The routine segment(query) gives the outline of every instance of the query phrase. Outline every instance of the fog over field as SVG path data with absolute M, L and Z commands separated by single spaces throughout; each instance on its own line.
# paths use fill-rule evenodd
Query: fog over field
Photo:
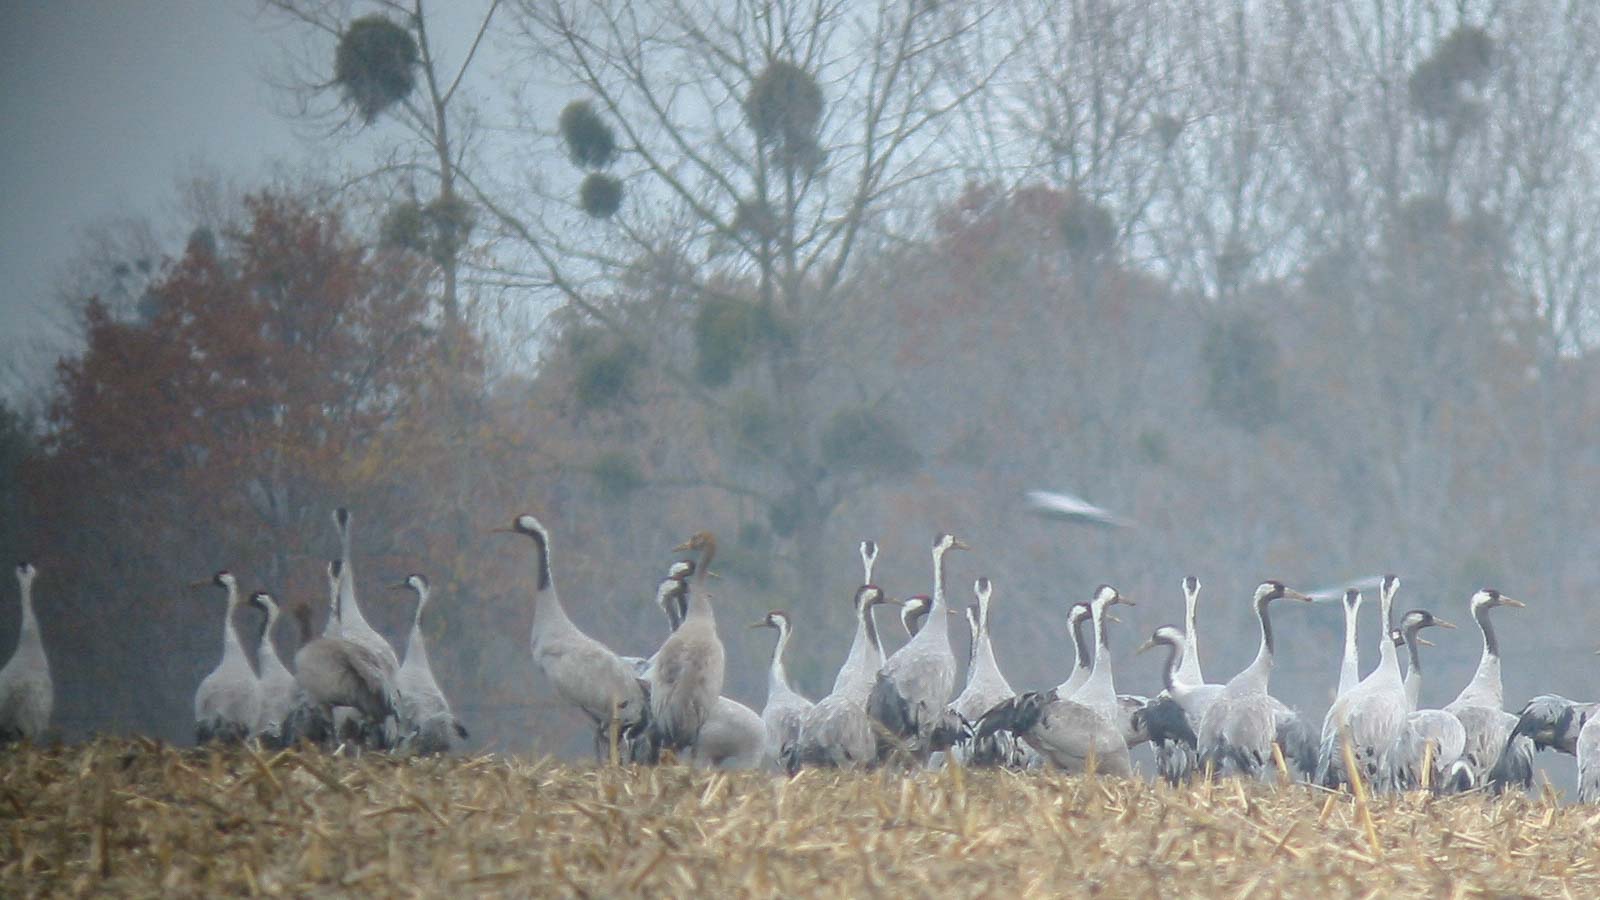
M 222 593 L 186 585 L 227 568 L 241 586 L 326 613 L 335 506 L 352 510 L 355 582 L 367 620 L 397 648 L 405 644 L 416 601 L 391 585 L 418 571 L 434 588 L 422 625 L 434 673 L 479 750 L 586 756 L 592 732 L 534 668 L 529 647 L 536 559 L 527 539 L 492 532 L 531 512 L 549 530 L 553 580 L 575 624 L 621 654 L 650 657 L 668 633 L 652 597 L 679 544 L 703 529 L 718 539 L 710 590 L 727 656 L 726 695 L 761 709 L 773 633 L 744 627 L 780 607 L 793 619 L 789 676 L 812 699 L 826 693 L 849 647 L 863 538 L 882 547 L 873 579 L 894 599 L 932 591 L 931 541 L 948 532 L 971 546 L 950 556 L 950 602 L 966 606 L 979 575 L 993 579 L 992 647 L 1017 690 L 1055 686 L 1073 664 L 1066 610 L 1107 582 L 1135 601 L 1109 630 L 1118 691 L 1159 692 L 1161 654 L 1133 654 L 1159 624 L 1183 624 L 1183 576 L 1200 579 L 1198 630 L 1207 681 L 1226 682 L 1259 646 L 1252 592 L 1265 578 L 1330 599 L 1274 606 L 1274 695 L 1320 723 L 1340 674 L 1343 586 L 1363 583 L 1362 673 L 1380 645 L 1375 576 L 1400 575 L 1396 612 L 1424 607 L 1460 627 L 1430 631 L 1421 706 L 1443 707 L 1468 683 L 1483 646 L 1467 602 L 1486 586 L 1527 604 L 1495 611 L 1508 712 L 1543 692 L 1586 700 L 1599 694 L 1600 331 L 1600 7 L 1575 0 L 1346 0 L 1294 4 L 1208 0 L 1002 0 L 998 3 L 514 0 L 469 5 L 271 0 L 201 14 L 175 2 L 125 24 L 126 10 L 26 15 L 7 45 L 107 48 L 70 67 L 8 50 L 6 120 L 19 141 L 4 157 L 6 266 L 4 395 L 0 411 L 0 556 L 37 565 L 34 601 L 57 692 L 52 728 L 71 741 L 96 732 L 192 741 L 195 687 L 222 655 Z M 1080 497 L 1115 520 L 1042 514 L 1027 499 L 1037 489 Z M 0 654 L 19 631 L 15 589 L 0 587 Z M 300 643 L 288 622 L 274 636 L 286 660 Z M 260 616 L 236 617 L 253 658 Z M 1571 759 L 1546 760 L 1557 785 L 1571 785 Z M 129 122 L 122 98 L 160 97 Z M 967 628 L 951 621 L 956 658 L 966 660 Z M 904 633 L 883 614 L 891 650 Z

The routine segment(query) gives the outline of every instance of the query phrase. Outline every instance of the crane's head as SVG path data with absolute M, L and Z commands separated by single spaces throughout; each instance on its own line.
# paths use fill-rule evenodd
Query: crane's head
M 1471 600 L 1471 609 L 1475 612 L 1481 609 L 1486 609 L 1501 606 L 1510 606 L 1518 608 L 1526 607 L 1523 602 L 1505 596 L 1498 590 L 1491 588 L 1482 588 L 1474 594 Z
M 902 602 L 900 615 L 902 624 L 908 634 L 914 636 L 920 628 L 923 621 L 930 611 L 932 606 L 931 598 L 926 595 L 915 595 Z
M 974 586 L 974 593 L 980 604 L 987 605 L 990 601 L 992 594 L 992 584 L 989 578 L 985 576 L 981 576 L 976 579 Z
M 1382 577 L 1380 588 L 1380 598 L 1386 599 L 1391 601 L 1398 590 L 1399 582 L 1399 576 L 1392 574 L 1387 574 Z
M 764 627 L 776 629 L 782 635 L 788 633 L 790 629 L 789 614 L 785 611 L 780 609 L 771 611 L 761 619 L 751 624 L 749 628 L 760 628 Z
M 1454 624 L 1436 616 L 1430 611 L 1423 609 L 1414 609 L 1406 612 L 1401 618 L 1399 627 L 1404 632 L 1414 632 L 1427 627 L 1438 627 L 1452 629 L 1456 628 Z
M 1361 604 L 1363 598 L 1361 593 L 1358 589 L 1350 588 L 1345 591 L 1342 600 L 1345 608 L 1353 612 L 1358 609 Z
M 36 575 L 36 569 L 30 562 L 24 561 L 20 561 L 15 568 L 16 576 L 20 584 L 25 586 L 31 584 Z
M 401 582 L 394 585 L 394 589 L 408 589 L 414 591 L 420 596 L 426 596 L 430 590 L 430 584 L 426 577 L 418 573 L 412 573 Z
M 865 564 L 871 565 L 876 559 L 879 551 L 878 545 L 872 539 L 866 539 L 861 541 L 859 548 L 860 554 Z
M 936 555 L 940 555 L 952 549 L 966 550 L 971 548 L 964 542 L 949 534 L 941 533 L 933 541 L 933 551 Z
M 858 587 L 853 599 L 853 605 L 860 612 L 866 612 L 872 606 L 890 602 L 880 587 L 872 584 L 868 584 Z
M 1151 637 L 1138 648 L 1136 653 L 1141 653 L 1160 645 L 1183 647 L 1185 640 L 1184 633 L 1174 625 L 1161 625 L 1156 628 Z
M 251 594 L 249 601 L 252 605 L 260 609 L 268 616 L 269 620 L 276 617 L 278 610 L 276 603 L 267 591 L 256 591 Z
M 230 589 L 236 586 L 236 580 L 234 575 L 230 572 L 226 570 L 221 570 L 214 574 L 212 581 L 214 584 L 225 589 Z
M 1073 603 L 1069 609 L 1068 618 L 1069 626 L 1075 628 L 1092 617 L 1092 611 L 1090 605 L 1084 602 Z
M 1133 601 L 1123 596 L 1113 587 L 1107 584 L 1103 584 L 1096 587 L 1091 604 L 1091 608 L 1104 609 L 1112 605 L 1120 604 L 1132 606 L 1136 605 Z
M 716 545 L 715 537 L 711 532 L 703 530 L 694 534 L 687 540 L 673 548 L 674 552 L 703 552 L 709 549 L 715 549 Z
M 336 527 L 341 533 L 349 527 L 350 515 L 348 508 L 342 506 L 335 509 L 333 513 L 333 517 Z
M 700 554 L 699 572 L 702 578 L 710 575 L 710 565 L 716 554 L 717 544 L 715 537 L 710 531 L 702 530 L 694 534 L 687 540 L 673 548 L 674 552 L 688 552 Z
M 343 569 L 343 559 L 334 559 L 329 561 L 326 567 L 326 573 L 330 582 L 336 582 L 341 578 Z
M 1310 596 L 1286 587 L 1282 582 L 1274 580 L 1268 580 L 1259 584 L 1254 594 L 1254 600 L 1257 606 L 1274 600 L 1286 598 L 1309 602 L 1313 600 Z
M 668 578 L 672 579 L 685 580 L 693 576 L 696 569 L 696 563 L 692 560 L 679 560 L 672 563 L 669 567 Z
M 1182 589 L 1187 600 L 1193 602 L 1198 595 L 1200 588 L 1200 583 L 1197 577 L 1189 574 L 1182 579 Z
M 521 534 L 539 541 L 547 540 L 547 532 L 545 528 L 533 515 L 524 513 L 515 517 L 510 528 L 494 529 L 497 531 Z

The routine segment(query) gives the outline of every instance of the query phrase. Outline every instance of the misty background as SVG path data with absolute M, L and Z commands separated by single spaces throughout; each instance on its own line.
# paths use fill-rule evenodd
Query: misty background
M 974 548 L 952 556 L 952 601 L 968 602 L 976 575 L 995 579 L 994 641 L 1000 665 L 1018 689 L 1055 685 L 1071 663 L 1065 608 L 1107 581 L 1138 602 L 1111 631 L 1119 690 L 1154 694 L 1159 660 L 1131 654 L 1157 624 L 1182 621 L 1181 576 L 1201 578 L 1201 654 L 1209 681 L 1226 681 L 1256 653 L 1250 591 L 1265 577 L 1308 591 L 1392 570 L 1403 577 L 1398 610 L 1424 606 L 1461 626 L 1425 655 L 1424 706 L 1450 701 L 1476 667 L 1481 642 L 1466 610 L 1473 589 L 1493 585 L 1530 606 L 1498 612 L 1508 707 L 1540 692 L 1592 697 L 1597 465 L 1594 295 L 1600 264 L 1595 108 L 1600 91 L 1600 10 L 1581 2 L 1262 3 L 1017 0 L 987 7 L 899 2 L 522 2 L 457 5 L 289 2 L 226 8 L 226 21 L 160 54 L 142 36 L 177 24 L 120 32 L 93 10 L 8 37 L 81 29 L 144 60 L 110 83 L 67 65 L 36 70 L 7 102 L 6 188 L 25 186 L 5 215 L 9 382 L 0 436 L 0 552 L 37 563 L 36 602 L 58 689 L 55 721 L 64 737 L 126 731 L 189 740 L 194 687 L 220 656 L 221 596 L 183 586 L 218 569 L 322 613 L 335 505 L 354 510 L 357 583 L 368 619 L 402 648 L 413 604 L 384 586 L 418 570 L 436 586 L 424 626 L 436 675 L 480 748 L 583 754 L 589 736 L 530 663 L 532 547 L 488 530 L 531 511 L 551 530 L 555 582 L 574 621 L 622 654 L 649 655 L 666 632 L 651 597 L 676 544 L 702 528 L 719 536 L 717 613 L 729 654 L 728 695 L 760 708 L 772 633 L 742 628 L 773 607 L 792 612 L 791 678 L 816 698 L 846 654 L 861 538 L 883 546 L 875 579 L 894 597 L 931 590 L 931 538 L 949 530 Z M 1277 696 L 1319 718 L 1336 682 L 1343 614 L 1331 604 L 1278 606 Z M 1034 488 L 1071 490 L 1135 523 L 1107 530 L 1032 516 L 1022 496 Z M 88 113 L 119 91 L 155 97 L 162 113 L 124 124 Z M 167 115 L 227 83 L 238 85 L 202 129 Z M 1367 598 L 1362 671 L 1377 659 L 1376 596 Z M 70 175 L 76 167 L 134 174 L 124 188 Z M 0 603 L 0 648 L 15 635 L 16 603 Z M 140 141 L 152 129 L 211 137 Z M 275 636 L 286 658 L 297 644 L 288 623 Z

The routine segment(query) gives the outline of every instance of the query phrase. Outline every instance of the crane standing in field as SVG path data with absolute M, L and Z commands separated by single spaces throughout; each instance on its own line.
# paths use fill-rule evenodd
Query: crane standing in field
M 296 685 L 294 676 L 284 665 L 276 650 L 272 636 L 281 611 L 266 591 L 257 591 L 250 596 L 250 603 L 264 612 L 265 618 L 258 642 L 257 659 L 260 672 L 261 710 L 254 734 L 270 746 L 282 746 L 285 721 L 293 705 Z
M 901 741 L 913 761 L 922 766 L 933 751 L 943 748 L 934 746 L 936 735 L 947 723 L 945 712 L 954 684 L 956 664 L 948 637 L 945 559 L 951 549 L 967 549 L 964 543 L 949 534 L 940 534 L 933 542 L 934 586 L 928 621 L 909 642 L 883 663 L 868 699 L 867 712 L 892 736 Z
M 15 572 L 19 588 L 21 620 L 17 646 L 12 656 L 0 673 L 0 745 L 22 739 L 37 742 L 48 726 L 54 699 L 53 684 L 33 604 L 32 585 L 36 575 L 35 567 L 26 561 L 17 565 Z
M 1278 734 L 1278 725 L 1273 700 L 1268 693 L 1275 648 L 1268 607 L 1272 601 L 1288 598 L 1309 602 L 1311 597 L 1271 580 L 1259 584 L 1252 598 L 1261 631 L 1260 647 L 1254 661 L 1226 684 L 1223 690 L 1207 709 L 1197 732 L 1197 743 L 1202 765 L 1218 773 L 1232 772 L 1257 778 L 1265 772 L 1271 758 L 1271 748 Z
M 701 553 L 698 569 L 699 585 L 690 585 L 689 608 L 681 625 L 669 636 L 655 656 L 648 675 L 651 727 L 655 746 L 678 753 L 691 749 L 721 695 L 724 677 L 725 651 L 716 630 L 715 615 L 704 584 L 717 548 L 715 538 L 708 532 L 701 531 L 673 550 Z
M 1380 639 L 1380 656 L 1377 668 L 1348 692 L 1336 700 L 1326 717 L 1319 750 L 1317 782 L 1327 788 L 1348 784 L 1356 773 L 1375 790 L 1385 789 L 1390 782 L 1382 759 L 1400 736 L 1408 711 L 1396 646 L 1391 634 L 1393 623 L 1393 599 L 1399 584 L 1398 576 L 1385 575 L 1380 587 L 1380 618 L 1383 628 Z M 1359 768 L 1359 773 L 1348 772 L 1345 760 L 1347 752 Z
M 878 741 L 866 705 L 878 671 L 871 663 L 873 656 L 882 654 L 872 608 L 890 602 L 877 585 L 867 584 L 858 588 L 853 597 L 857 625 L 851 649 L 835 680 L 836 688 L 803 714 L 795 741 L 781 749 L 781 761 L 784 768 L 792 774 L 804 766 L 859 768 L 876 763 L 878 756 Z
M 603 758 L 614 723 L 621 738 L 639 735 L 648 722 L 649 712 L 644 688 L 629 665 L 603 644 L 581 631 L 568 617 L 555 588 L 550 557 L 550 541 L 546 528 L 530 514 L 517 515 L 510 528 L 495 530 L 529 537 L 534 546 L 536 584 L 533 601 L 534 617 L 530 641 L 533 660 L 549 680 L 563 700 L 579 709 L 594 725 L 596 756 Z
M 415 752 L 426 754 L 449 752 L 457 740 L 468 739 L 468 731 L 454 715 L 432 672 L 420 620 L 431 596 L 431 587 L 426 578 L 419 574 L 412 574 L 394 588 L 415 591 L 418 601 L 406 647 L 405 658 L 395 677 L 400 699 L 400 726 L 404 745 Z
M 1456 765 L 1465 745 L 1465 732 L 1458 718 L 1442 709 L 1417 709 L 1421 689 L 1422 673 L 1420 646 L 1427 643 L 1418 633 L 1425 627 L 1455 628 L 1454 624 L 1433 616 L 1428 610 L 1410 610 L 1402 617 L 1398 637 L 1405 645 L 1410 660 L 1403 687 L 1408 711 L 1402 730 L 1385 758 L 1384 768 L 1394 790 L 1405 791 L 1426 786 L 1436 793 L 1444 787 L 1446 774 Z
M 223 656 L 217 667 L 202 680 L 195 696 L 196 741 L 201 744 L 213 742 L 234 743 L 243 741 L 254 733 L 260 720 L 261 694 L 259 679 L 250 664 L 232 621 L 240 601 L 236 578 L 226 570 L 217 572 L 210 582 L 225 589 L 227 601 L 223 633 Z M 202 586 L 209 582 L 201 581 L 192 586 Z
M 784 746 L 793 743 L 798 736 L 802 720 L 814 704 L 790 685 L 784 662 L 784 655 L 792 633 L 789 615 L 784 610 L 773 610 L 763 619 L 752 624 L 751 628 L 768 627 L 777 630 L 777 637 L 769 667 L 767 700 L 761 714 L 767 737 L 767 754 L 773 760 L 779 759 Z
M 967 611 L 973 639 L 966 686 L 950 707 L 966 724 L 978 721 L 984 713 L 1015 696 L 1015 692 L 999 668 L 993 649 L 988 627 L 992 595 L 992 584 L 989 578 L 980 577 L 973 586 L 978 603 Z M 983 740 L 970 735 L 951 748 L 951 755 L 956 761 L 966 765 L 1020 767 L 1024 762 L 1016 737 L 1008 733 L 997 733 Z
M 1460 719 L 1467 736 L 1454 789 L 1465 790 L 1494 782 L 1497 787 L 1531 787 L 1533 746 L 1530 740 L 1513 736 L 1518 717 L 1504 710 L 1499 645 L 1489 614 L 1492 609 L 1503 606 L 1521 608 L 1526 605 L 1489 587 L 1473 593 L 1469 609 L 1483 636 L 1483 648 L 1479 664 L 1471 680 L 1445 709 Z

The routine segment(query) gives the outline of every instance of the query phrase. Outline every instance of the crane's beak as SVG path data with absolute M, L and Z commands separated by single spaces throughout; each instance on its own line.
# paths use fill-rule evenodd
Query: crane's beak
M 899 607 L 903 607 L 905 604 L 905 600 L 901 599 L 896 599 L 885 597 L 879 602 L 883 605 L 889 605 Z
M 749 624 L 747 627 L 751 629 L 766 627 L 772 627 L 772 624 L 768 620 L 764 619 Z
M 1125 596 L 1118 594 L 1114 602 L 1130 606 L 1137 606 L 1136 602 Z
M 1153 639 L 1149 639 L 1139 646 L 1136 650 L 1136 655 L 1144 652 L 1157 646 L 1158 642 Z
M 1432 647 L 1436 646 L 1434 643 L 1420 636 L 1416 638 L 1417 643 L 1422 646 Z
M 1119 624 L 1121 624 L 1123 620 L 1108 612 L 1104 612 L 1103 616 L 1107 621 Z
M 971 550 L 970 546 L 964 541 L 958 538 L 952 538 L 952 549 Z
M 1499 604 L 1519 608 L 1525 608 L 1526 604 L 1521 601 L 1507 597 L 1501 596 Z
M 188 582 L 187 587 L 192 588 L 198 588 L 207 586 L 213 583 L 213 579 L 201 579 Z
M 517 533 L 513 528 L 501 526 L 490 529 L 491 533 L 497 533 L 513 534 Z
M 1314 598 L 1306 594 L 1286 587 L 1284 591 L 1284 596 L 1288 598 L 1305 602 L 1314 602 Z
M 1438 627 L 1450 629 L 1455 629 L 1457 626 L 1453 623 L 1435 617 L 1432 624 Z
M 692 539 L 683 542 L 673 548 L 671 552 L 682 552 L 692 550 Z
M 389 584 L 389 589 L 398 591 L 403 590 L 408 590 L 410 586 L 405 582 Z

